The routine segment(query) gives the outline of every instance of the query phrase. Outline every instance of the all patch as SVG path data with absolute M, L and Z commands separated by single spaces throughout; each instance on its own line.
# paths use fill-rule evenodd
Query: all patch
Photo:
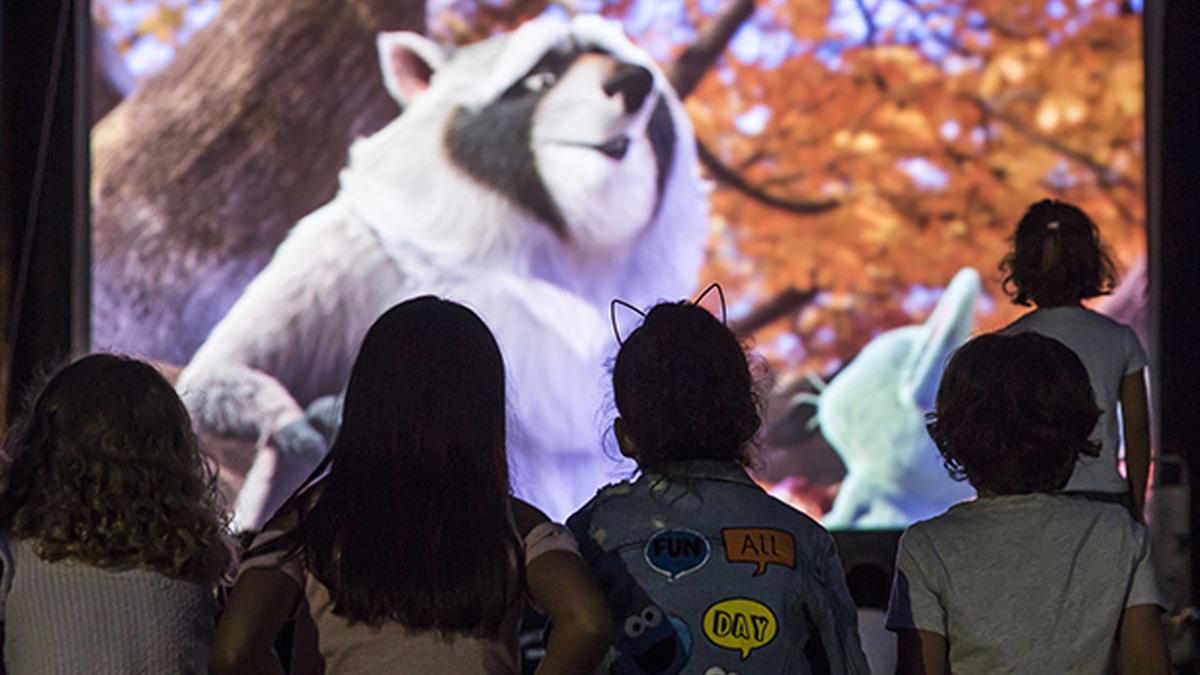
M 752 576 L 758 576 L 766 572 L 768 564 L 776 564 L 794 569 L 796 560 L 794 535 L 784 530 L 769 528 L 724 528 L 722 534 L 727 560 L 732 563 L 748 562 L 757 565 Z

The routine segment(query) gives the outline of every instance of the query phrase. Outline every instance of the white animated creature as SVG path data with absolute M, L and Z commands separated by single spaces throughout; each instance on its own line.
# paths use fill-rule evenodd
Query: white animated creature
M 604 362 L 616 349 L 606 310 L 614 296 L 643 307 L 661 298 L 680 298 L 695 288 L 707 223 L 707 200 L 698 172 L 693 133 L 685 111 L 660 69 L 610 21 L 583 15 L 570 20 L 542 16 L 511 32 L 450 52 L 416 33 L 385 33 L 377 37 L 385 83 L 405 112 L 378 133 L 354 143 L 335 198 L 299 222 L 196 353 L 177 383 L 199 426 L 207 431 L 257 440 L 257 453 L 235 505 L 234 529 L 257 528 L 319 462 L 327 442 L 303 406 L 342 390 L 365 330 L 388 307 L 418 295 L 435 294 L 475 308 L 495 334 L 507 364 L 510 396 L 510 456 L 515 490 L 561 520 L 619 469 L 602 450 L 606 382 Z
M 974 310 L 980 290 L 980 275 L 969 267 L 957 272 L 924 324 L 897 328 L 875 337 L 821 392 L 817 401 L 817 418 L 821 431 L 842 459 L 847 472 L 831 510 L 821 522 L 828 528 L 902 529 L 916 520 L 929 518 L 975 493 L 968 483 L 951 480 L 926 429 L 926 413 L 934 408 L 937 388 L 948 356 L 969 338 L 974 322 Z

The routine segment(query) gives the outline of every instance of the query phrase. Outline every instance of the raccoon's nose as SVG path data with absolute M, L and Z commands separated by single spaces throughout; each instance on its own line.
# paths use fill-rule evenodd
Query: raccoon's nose
M 653 75 L 646 68 L 632 64 L 624 63 L 619 65 L 613 74 L 605 83 L 603 89 L 606 95 L 613 96 L 619 93 L 623 96 L 624 106 L 627 113 L 631 113 L 641 108 L 642 104 L 654 85 Z

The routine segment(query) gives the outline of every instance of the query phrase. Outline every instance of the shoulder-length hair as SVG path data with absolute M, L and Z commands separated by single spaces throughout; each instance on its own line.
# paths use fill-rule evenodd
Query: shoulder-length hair
M 673 462 L 704 459 L 749 464 L 749 448 L 761 424 L 758 399 L 744 349 L 733 332 L 707 310 L 688 302 L 656 304 L 646 315 L 644 322 L 625 339 L 612 366 L 613 397 L 623 424 L 636 444 L 638 466 L 644 471 L 663 471 Z
M 1081 209 L 1070 203 L 1045 198 L 1031 205 L 1020 221 L 1013 237 L 1013 248 L 1002 260 L 1000 268 L 1004 276 L 1002 286 L 1015 304 L 1027 306 L 1034 303 L 1042 307 L 1071 305 L 1086 299 L 1110 293 L 1116 284 L 1115 264 L 1101 242 L 1097 226 Z
M 522 547 L 511 518 L 505 439 L 505 370 L 499 347 L 487 327 L 472 311 L 454 303 L 425 295 L 388 309 L 369 329 L 352 370 L 344 399 L 342 423 L 326 459 L 327 475 L 296 493 L 316 497 L 294 498 L 281 509 L 281 517 L 294 512 L 298 524 L 288 538 L 316 578 L 330 590 L 336 615 L 372 625 L 391 620 L 415 630 L 494 635 L 519 595 L 522 582 Z
M 149 364 L 110 354 L 93 354 L 61 368 L 36 395 L 28 412 L 8 433 L 4 449 L 5 466 L 0 494 L 0 527 L 16 538 L 31 540 L 38 556 L 49 561 L 72 559 L 98 567 L 114 569 L 145 568 L 175 578 L 211 582 L 229 571 L 233 548 L 225 533 L 225 515 L 217 492 L 215 471 L 204 457 L 183 404 L 167 381 Z

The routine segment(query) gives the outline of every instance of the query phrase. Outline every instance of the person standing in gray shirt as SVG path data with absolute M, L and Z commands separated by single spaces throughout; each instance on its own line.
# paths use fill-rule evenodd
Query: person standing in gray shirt
M 1043 200 L 1031 205 L 1021 220 L 1013 238 L 1014 246 L 1000 266 L 1006 273 L 1003 285 L 1015 304 L 1037 307 L 1001 331 L 1007 334 L 1034 332 L 1055 339 L 1074 351 L 1087 369 L 1096 403 L 1102 413 L 1090 437 L 1097 442 L 1099 453 L 1081 454 L 1063 492 L 1098 501 L 1124 505 L 1135 519 L 1142 522 L 1150 468 L 1149 424 L 1146 377 L 1149 361 L 1133 329 L 1083 306 L 1083 301 L 1110 293 L 1116 282 L 1115 266 L 1101 242 L 1097 226 L 1080 208 L 1062 201 Z M 1125 449 L 1126 477 L 1119 472 L 1119 448 Z
M 946 513 L 911 526 L 901 538 L 886 626 L 898 634 L 898 674 L 1063 673 L 1105 675 L 1118 663 L 1123 674 L 1156 675 L 1171 672 L 1160 620 L 1163 605 L 1151 565 L 1147 532 L 1118 505 L 1073 498 L 1059 493 L 1070 477 L 1079 454 L 1095 454 L 1097 443 L 1088 439 L 1099 416 L 1085 366 L 1071 350 L 1055 340 L 1033 333 L 981 336 L 967 343 L 953 356 L 943 376 L 928 429 L 953 477 L 970 481 L 979 498 L 950 508 Z

